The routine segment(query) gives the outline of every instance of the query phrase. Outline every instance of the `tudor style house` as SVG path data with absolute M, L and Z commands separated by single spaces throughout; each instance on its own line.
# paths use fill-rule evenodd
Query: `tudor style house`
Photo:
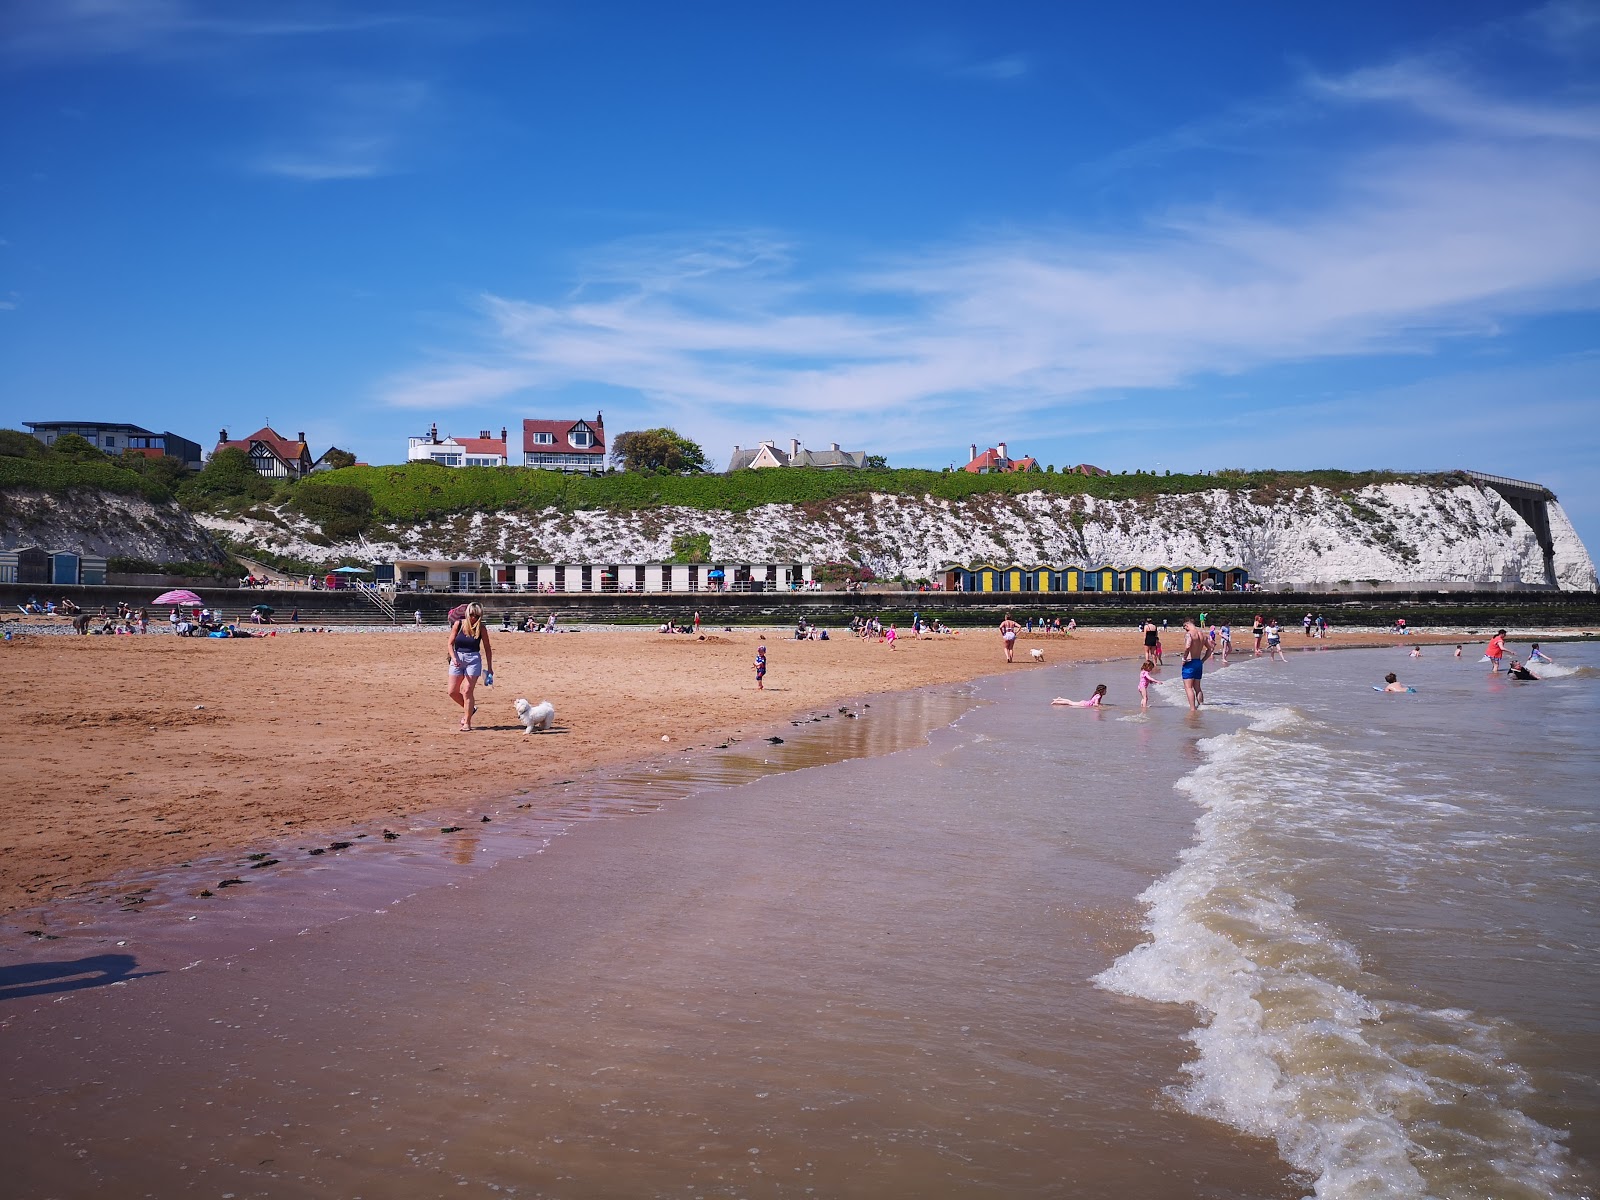
M 969 456 L 970 460 L 961 470 L 971 473 L 1007 473 L 1036 471 L 1040 469 L 1036 460 L 1031 457 L 1013 459 L 1009 457 L 1006 442 L 1001 442 L 995 447 L 988 448 L 980 455 L 976 444 L 970 444 Z
M 843 451 L 837 442 L 832 443 L 829 450 L 816 450 L 802 449 L 798 439 L 790 439 L 788 452 L 778 448 L 775 442 L 770 440 L 761 441 L 754 449 L 743 449 L 736 445 L 726 471 L 778 467 L 810 467 L 824 469 L 862 469 L 865 465 L 867 456 L 865 451 Z
M 494 439 L 490 430 L 482 430 L 476 438 L 449 436 L 441 440 L 435 422 L 425 437 L 409 438 L 408 461 L 430 461 L 447 467 L 481 466 L 508 466 L 507 447 L 507 429 L 502 427 L 499 438 Z
M 542 420 L 524 419 L 523 424 L 523 466 L 570 472 L 599 473 L 604 472 L 607 449 L 603 425 L 603 414 L 598 413 L 593 421 L 580 420 Z
M 255 470 L 261 475 L 271 478 L 298 479 L 309 473 L 315 465 L 303 432 L 299 432 L 294 440 L 285 439 L 270 427 L 264 427 L 247 437 L 230 440 L 226 428 L 220 431 L 218 443 L 212 453 L 228 448 L 241 450 L 247 454 Z

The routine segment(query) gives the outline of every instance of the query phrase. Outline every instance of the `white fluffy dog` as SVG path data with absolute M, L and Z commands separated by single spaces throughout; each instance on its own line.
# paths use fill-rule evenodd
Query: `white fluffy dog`
M 1044 651 L 1039 648 L 1031 648 L 1030 653 L 1033 660 L 1041 662 L 1044 660 Z
M 514 705 L 519 718 L 525 726 L 525 734 L 531 734 L 537 730 L 541 731 L 548 730 L 552 727 L 555 715 L 554 706 L 548 701 L 542 701 L 536 705 L 530 704 L 526 698 L 516 698 Z

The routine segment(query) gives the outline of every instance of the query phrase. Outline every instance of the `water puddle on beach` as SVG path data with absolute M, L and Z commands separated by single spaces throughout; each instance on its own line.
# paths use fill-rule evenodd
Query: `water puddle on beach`
M 21 1193 L 275 1196 L 858 1196 L 1287 1197 L 1300 1194 L 1270 1145 L 1185 1112 L 1163 1094 L 1182 1066 L 1187 1013 L 1111 994 L 1090 981 L 1139 939 L 1137 893 L 1170 867 L 1192 834 L 1193 813 L 1170 789 L 1199 760 L 1198 738 L 1238 724 L 1219 714 L 1205 728 L 1167 706 L 1142 723 L 1117 720 L 1131 710 L 1052 710 L 1050 695 L 1087 693 L 1102 667 L 1020 672 L 974 689 L 878 698 L 846 727 L 701 759 L 598 778 L 479 831 L 473 853 L 356 853 L 340 865 L 340 900 L 300 892 L 292 935 L 268 939 L 242 919 L 209 959 L 183 900 L 147 914 L 187 938 L 179 955 L 148 932 L 125 984 L 9 999 L 1 1149 Z M 106 948 L 86 938 L 56 957 L 89 973 Z M 249 903 L 271 912 L 301 886 L 286 877 Z M 395 872 L 370 884 L 381 902 L 363 907 L 347 897 L 370 886 L 361 861 Z

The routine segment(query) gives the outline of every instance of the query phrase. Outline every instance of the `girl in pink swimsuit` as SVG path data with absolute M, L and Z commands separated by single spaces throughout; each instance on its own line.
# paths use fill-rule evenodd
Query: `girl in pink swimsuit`
M 1096 688 L 1094 693 L 1087 699 L 1080 701 L 1076 701 L 1064 698 L 1057 698 L 1052 700 L 1052 705 L 1085 708 L 1097 708 L 1101 706 L 1107 691 L 1107 685 L 1099 684 Z
M 1138 685 L 1141 701 L 1140 708 L 1148 709 L 1148 689 L 1154 681 L 1152 673 L 1155 665 L 1153 661 L 1147 660 L 1142 665 Z

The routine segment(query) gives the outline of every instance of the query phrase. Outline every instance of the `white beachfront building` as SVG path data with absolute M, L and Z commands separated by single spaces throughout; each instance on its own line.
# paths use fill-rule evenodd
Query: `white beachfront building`
M 727 562 L 676 564 L 658 562 L 625 564 L 493 562 L 413 558 L 398 558 L 391 563 L 376 565 L 376 580 L 380 586 L 392 586 L 398 591 L 462 592 L 649 593 L 683 593 L 709 591 L 802 591 L 814 587 L 813 564 Z

